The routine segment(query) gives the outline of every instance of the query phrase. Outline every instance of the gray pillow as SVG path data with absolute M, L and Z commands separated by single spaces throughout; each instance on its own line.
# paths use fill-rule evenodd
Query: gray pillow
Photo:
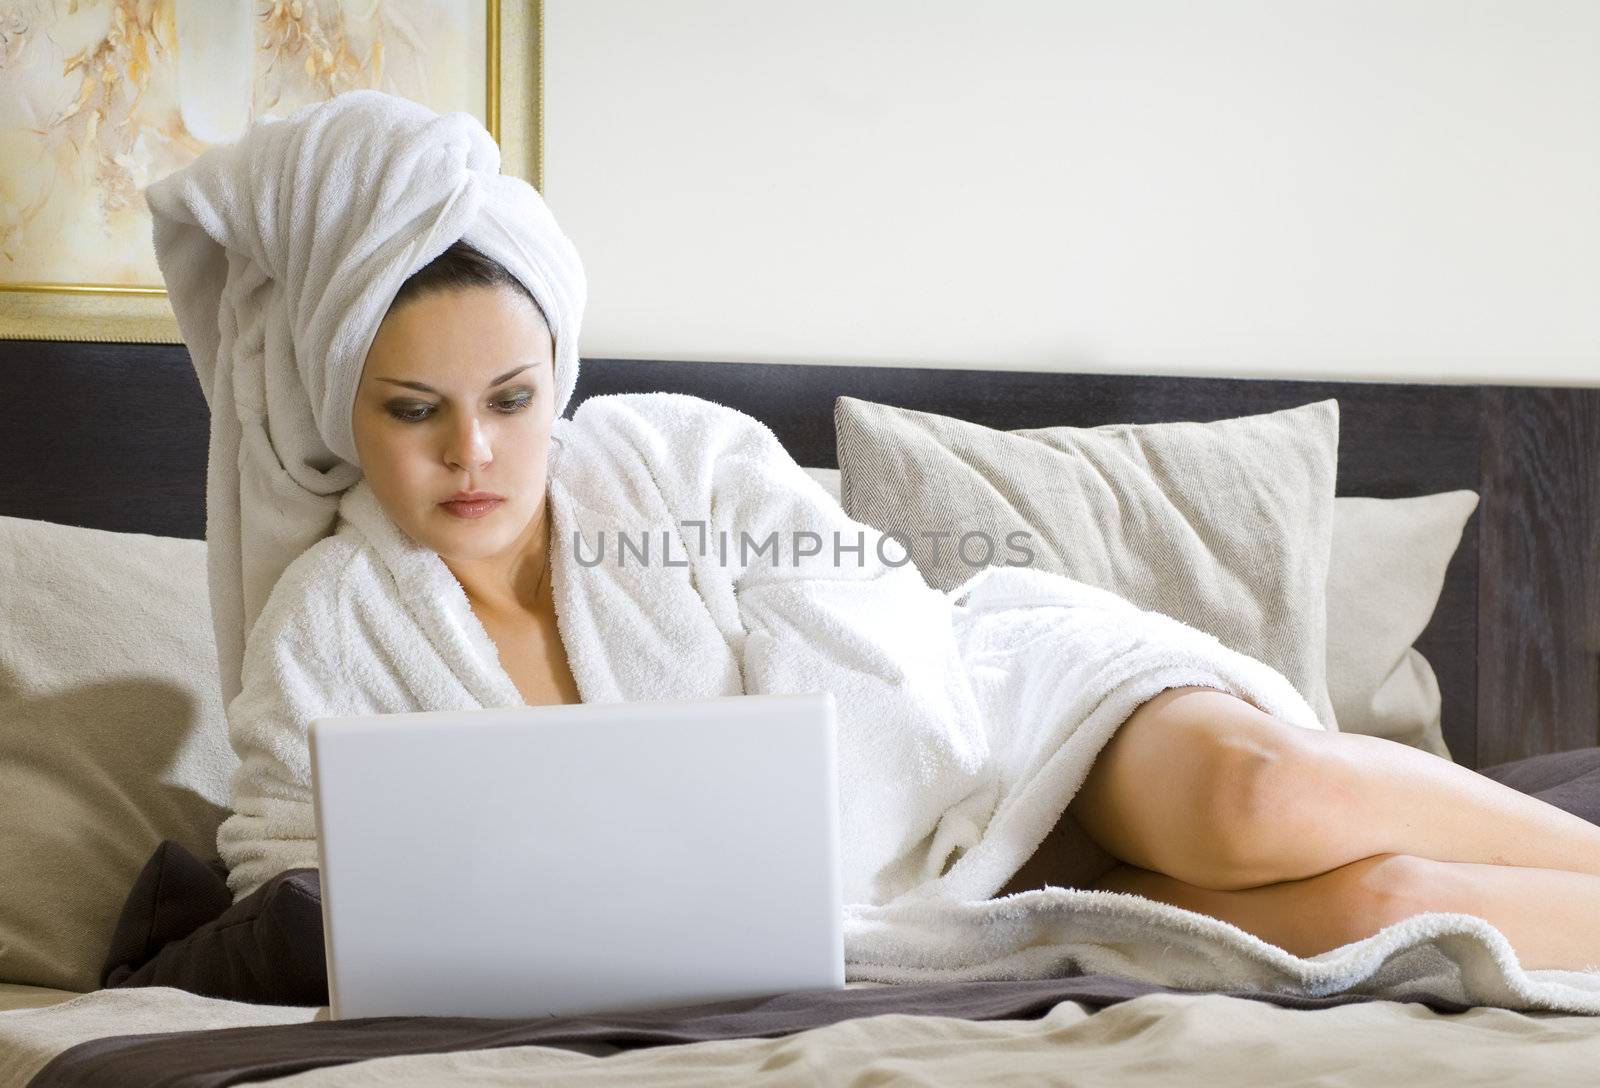
M 0 981 L 84 992 L 96 989 L 108 944 L 129 891 L 157 844 L 172 839 L 204 858 L 215 853 L 215 834 L 230 802 L 230 776 L 238 764 L 223 715 L 208 597 L 204 541 L 88 529 L 0 516 L 0 768 Z
M 1328 586 L 1328 690 L 1342 731 L 1385 737 L 1452 759 L 1441 732 L 1441 694 L 1431 666 L 1413 644 L 1431 620 L 1443 587 L 1446 570 L 1480 497 L 1472 490 L 1461 490 L 1395 500 L 1341 495 L 1336 501 Z
M 1339 728 L 1326 681 L 1326 597 L 1338 439 L 1338 403 L 1332 398 L 1274 412 L 1207 423 L 1183 422 L 998 430 L 955 418 L 840 396 L 834 404 L 842 505 L 851 517 L 897 537 L 931 586 L 948 592 L 988 565 L 1027 564 L 1112 591 L 1145 609 L 1162 612 L 1217 637 L 1223 644 L 1275 667 L 1299 690 L 1328 730 Z
M 1442 734 L 1440 689 L 1431 665 L 1413 643 L 1433 617 L 1449 563 L 1458 548 L 1467 521 L 1479 502 L 1476 491 L 1460 490 L 1397 500 L 1336 495 L 1327 594 L 1327 686 L 1340 731 L 1383 737 L 1453 759 Z M 806 470 L 837 500 L 840 496 L 840 469 L 808 466 Z

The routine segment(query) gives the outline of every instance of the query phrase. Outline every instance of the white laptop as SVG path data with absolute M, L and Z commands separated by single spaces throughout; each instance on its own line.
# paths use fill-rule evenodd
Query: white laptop
M 844 986 L 834 699 L 827 693 L 736 696 L 648 703 L 586 704 L 318 719 L 309 726 L 331 1017 L 335 1019 L 392 1015 L 519 1017 L 619 1012 Z

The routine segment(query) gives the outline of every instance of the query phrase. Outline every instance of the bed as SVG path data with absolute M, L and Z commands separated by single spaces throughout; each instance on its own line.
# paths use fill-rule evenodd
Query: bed
M 225 814 L 219 708 L 204 693 L 203 554 L 207 409 L 182 346 L 14 341 L 0 343 L 0 395 L 12 410 L 0 436 L 6 545 L 56 548 L 79 563 L 0 568 L 60 578 L 61 615 L 0 614 L 13 629 L 0 677 L 2 794 L 50 797 L 50 820 L 0 810 L 17 828 L 1 847 L 0 938 L 23 897 L 60 906 L 0 953 L 0 1086 L 137 1082 L 159 1066 L 168 1083 L 453 1083 L 834 1082 L 868 1077 L 962 1084 L 1027 1078 L 1161 1084 L 1316 1079 L 1319 1083 L 1508 1081 L 1591 1083 L 1600 1057 L 1600 1022 L 1595 1017 L 1405 1000 L 1275 1002 L 1090 979 L 918 989 L 852 982 L 849 1009 L 747 1004 L 655 1017 L 574 1019 L 574 1024 L 410 1025 L 385 1037 L 377 1023 L 329 1021 L 323 1006 L 238 1002 L 167 987 L 97 987 L 97 970 L 140 861 L 166 837 L 207 856 L 207 834 Z M 843 396 L 1000 429 L 1226 420 L 1338 399 L 1337 495 L 1395 500 L 1471 490 L 1477 502 L 1440 555 L 1438 585 L 1412 643 L 1437 680 L 1437 736 L 1456 762 L 1483 770 L 1600 746 L 1600 389 L 639 360 L 585 359 L 572 406 L 593 395 L 660 390 L 706 397 L 760 418 L 820 481 L 837 486 L 836 407 Z M 58 662 L 43 639 L 16 635 L 30 621 L 46 631 L 82 628 L 90 650 Z M 118 597 L 125 562 L 146 579 L 136 610 Z M 159 662 L 160 683 L 112 666 L 127 661 Z

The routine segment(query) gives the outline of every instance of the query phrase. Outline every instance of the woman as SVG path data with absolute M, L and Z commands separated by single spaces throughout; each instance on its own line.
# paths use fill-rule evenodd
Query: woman
M 553 424 L 553 339 L 535 298 L 507 270 L 467 245 L 457 243 L 402 284 L 372 344 L 357 393 L 352 427 L 365 478 L 388 515 L 414 540 L 440 553 L 496 647 L 500 661 L 529 706 L 582 701 L 560 640 L 549 583 L 549 523 L 544 502 L 545 460 Z M 439 460 L 441 432 L 463 443 L 447 467 Z M 468 372 L 438 365 L 464 357 L 483 362 Z M 441 489 L 461 502 L 438 502 Z M 500 372 L 479 381 L 484 366 Z M 423 382 L 389 375 L 427 375 Z
M 1089 887 L 1132 892 L 1226 920 L 1298 954 L 1310 956 L 1364 937 L 1411 914 L 1441 909 L 1485 916 L 1510 937 L 1525 967 L 1574 966 L 1594 953 L 1600 923 L 1583 916 L 1582 905 L 1600 891 L 1600 828 L 1432 754 L 1380 738 L 1294 729 L 1229 693 L 1200 687 L 1168 689 L 1140 706 L 1101 753 L 1062 821 L 1071 819 L 1119 863 Z M 356 402 L 355 431 L 367 477 L 387 512 L 416 540 L 436 550 L 459 581 L 529 705 L 579 701 L 559 635 L 548 583 L 548 523 L 539 493 L 550 430 L 550 340 L 534 300 L 507 272 L 459 244 L 406 282 L 373 343 Z M 998 894 L 1060 882 L 1060 826 Z M 434 497 L 454 484 L 505 494 L 491 510 L 442 511 Z M 543 344 L 539 364 L 497 383 L 488 361 L 512 358 L 517 344 Z M 424 375 L 408 386 L 383 375 Z
M 284 868 L 317 863 L 304 732 L 310 718 L 341 713 L 591 701 L 646 693 L 717 694 L 855 684 L 857 718 L 889 720 L 895 737 L 922 729 L 906 753 L 882 748 L 883 734 L 843 732 L 840 761 L 847 896 L 882 901 L 935 880 L 978 840 L 1000 789 L 995 763 L 1022 763 L 978 729 L 1005 716 L 974 667 L 977 620 L 951 609 L 909 566 L 869 561 L 858 576 L 796 561 L 793 575 L 747 563 L 720 577 L 708 562 L 683 575 L 663 565 L 632 573 L 585 574 L 579 532 L 650 512 L 665 526 L 699 511 L 725 528 L 853 527 L 755 421 L 709 402 L 666 396 L 590 398 L 570 421 L 560 416 L 574 383 L 581 273 L 569 272 L 565 302 L 537 254 L 493 259 L 445 222 L 464 181 L 456 180 L 421 248 L 441 229 L 460 239 L 417 268 L 408 249 L 373 275 L 382 313 L 363 351 L 345 353 L 314 319 L 292 316 L 298 360 L 316 358 L 334 377 L 312 383 L 297 362 L 320 452 L 346 453 L 328 490 L 336 523 L 278 535 L 292 559 L 263 579 L 267 599 L 244 622 L 237 694 L 229 692 L 226 641 L 218 629 L 232 737 L 241 757 L 233 809 L 217 840 L 238 899 Z M 1002 896 L 1052 883 L 1131 893 L 1220 918 L 1296 954 L 1311 957 L 1422 911 L 1456 911 L 1485 917 L 1509 938 L 1526 968 L 1588 966 L 1600 951 L 1600 828 L 1447 761 L 1383 739 L 1323 732 L 1280 676 L 1217 647 L 1209 682 L 1151 683 L 1129 713 L 1118 714 L 1081 784 L 1056 784 L 1071 800 L 1039 845 L 996 891 Z M 171 178 L 151 197 L 163 270 L 217 418 L 220 386 L 201 323 L 217 304 L 162 246 L 164 220 L 204 221 Z M 308 130 L 342 110 L 366 110 L 364 136 L 407 107 L 349 94 L 290 120 Z M 250 472 L 250 450 L 295 433 L 262 418 L 259 439 L 213 452 L 213 473 Z M 812 634 L 843 617 L 846 650 L 805 660 Z M 626 644 L 596 617 L 637 610 Z M 213 588 L 238 593 L 226 555 L 213 568 Z M 873 816 L 916 809 L 927 817 L 884 828 Z M 302 389 L 279 378 L 278 411 Z M 407 271 L 387 296 L 383 269 Z M 903 759 L 864 786 L 851 779 Z M 583 593 L 610 594 L 603 607 L 586 607 Z M 1112 625 L 1134 619 L 1113 600 Z M 343 316 L 359 330 L 362 311 L 354 303 Z M 435 138 L 425 117 L 415 141 Z M 655 509 L 668 494 L 693 499 Z M 251 541 L 236 564 L 248 573 Z

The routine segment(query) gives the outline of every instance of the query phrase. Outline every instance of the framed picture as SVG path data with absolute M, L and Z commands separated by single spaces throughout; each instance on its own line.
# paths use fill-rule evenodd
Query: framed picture
M 522 177 L 542 191 L 543 0 L 86 0 L 41 0 L 0 13 L 0 338 L 182 343 L 151 245 L 151 219 L 142 194 L 145 185 L 187 164 L 210 145 L 237 140 L 252 117 L 280 116 L 348 90 L 370 87 L 416 100 L 440 112 L 463 110 L 479 118 L 501 146 L 503 172 Z

